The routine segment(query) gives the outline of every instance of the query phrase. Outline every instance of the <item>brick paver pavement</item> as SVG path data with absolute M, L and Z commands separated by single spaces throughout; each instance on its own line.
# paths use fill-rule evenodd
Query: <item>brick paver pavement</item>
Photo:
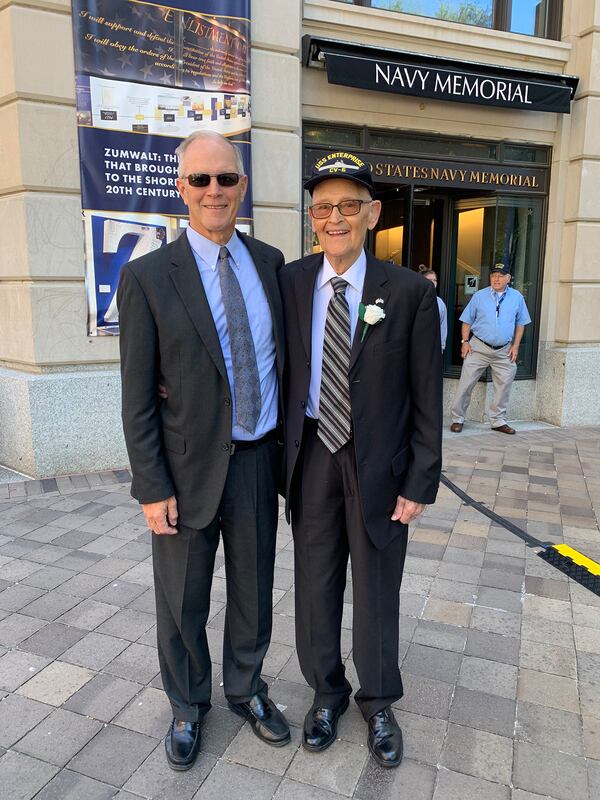
M 353 797 L 357 800 L 596 800 L 600 795 L 600 599 L 543 562 L 517 538 L 464 505 L 446 489 L 412 530 L 401 596 L 401 658 L 406 693 L 396 711 L 405 735 L 405 760 L 398 770 L 379 769 L 367 754 L 365 726 L 354 703 L 340 721 L 338 741 L 322 755 L 308 754 L 300 746 L 300 727 L 312 696 L 298 669 L 294 646 L 293 546 L 289 527 L 280 519 L 275 579 L 273 640 L 264 666 L 271 693 L 292 724 L 292 745 L 276 750 L 263 745 L 225 706 L 220 680 L 221 645 L 225 598 L 223 558 L 217 558 L 209 632 L 214 661 L 214 706 L 204 723 L 202 753 L 192 771 L 177 774 L 166 767 L 162 742 L 171 715 L 161 688 L 156 655 L 150 543 L 139 508 L 129 497 L 129 472 L 121 471 L 0 485 L 0 799 L 87 800 L 150 798 L 217 800 L 330 800 Z M 471 430 L 445 440 L 445 469 L 451 481 L 544 541 L 564 540 L 600 562 L 600 428 L 521 430 L 514 438 Z M 342 643 L 351 682 L 355 679 L 351 656 L 352 595 L 348 588 Z

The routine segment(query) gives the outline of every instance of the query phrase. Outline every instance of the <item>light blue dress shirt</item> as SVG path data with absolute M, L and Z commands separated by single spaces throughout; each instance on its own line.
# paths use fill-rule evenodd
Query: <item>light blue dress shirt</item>
M 313 293 L 311 348 L 311 372 L 307 410 L 307 415 L 318 420 L 325 326 L 328 304 L 334 293 L 330 278 L 338 276 L 325 255 L 323 263 L 317 275 Z M 348 270 L 340 276 L 348 283 L 345 293 L 349 308 L 350 315 L 351 341 L 353 340 L 358 320 L 358 311 L 362 296 L 367 263 L 364 249 L 360 256 Z
M 460 321 L 470 324 L 472 333 L 479 339 L 490 345 L 497 347 L 505 345 L 513 340 L 516 325 L 528 325 L 531 321 L 524 298 L 521 293 L 511 287 L 507 287 L 503 294 L 498 294 L 489 286 L 475 293 L 460 317 Z
M 198 268 L 217 331 L 230 385 L 232 402 L 232 440 L 256 440 L 276 427 L 278 415 L 276 352 L 271 312 L 263 286 L 251 256 L 236 231 L 226 245 L 230 254 L 230 263 L 238 280 L 246 306 L 257 359 L 261 396 L 261 410 L 255 433 L 251 434 L 236 423 L 234 382 L 229 335 L 221 291 L 218 268 L 220 245 L 206 238 L 188 226 L 186 231 Z
M 447 333 L 448 330 L 447 325 L 447 309 L 445 304 L 443 300 L 439 297 L 437 297 L 438 311 L 439 311 L 440 321 L 441 347 L 443 353 L 446 347 Z

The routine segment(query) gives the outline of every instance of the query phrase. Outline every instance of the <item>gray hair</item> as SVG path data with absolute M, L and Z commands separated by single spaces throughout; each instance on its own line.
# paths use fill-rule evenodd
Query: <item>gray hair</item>
M 245 173 L 242 155 L 239 147 L 224 136 L 214 131 L 204 130 L 194 131 L 176 147 L 175 153 L 178 158 L 178 178 L 183 177 L 182 163 L 185 152 L 192 143 L 196 141 L 204 141 L 221 142 L 226 144 L 232 148 L 236 164 L 237 174 L 244 175 Z

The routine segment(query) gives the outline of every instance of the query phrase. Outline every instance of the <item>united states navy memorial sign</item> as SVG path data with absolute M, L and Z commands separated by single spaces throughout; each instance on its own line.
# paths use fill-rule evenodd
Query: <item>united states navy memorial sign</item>
M 369 164 L 373 178 L 378 183 L 387 183 L 439 187 L 496 191 L 500 190 L 504 193 L 525 193 L 529 195 L 543 195 L 547 193 L 548 170 L 534 167 L 521 167 L 497 164 L 467 163 L 460 161 L 425 159 L 383 155 L 360 152 L 360 159 Z M 325 154 L 331 155 L 330 151 L 308 148 L 304 151 L 304 175 L 311 175 L 313 168 Z M 340 163 L 351 160 L 355 154 L 339 150 Z
M 305 36 L 303 42 L 305 63 L 313 66 L 324 62 L 329 83 L 333 84 L 440 100 L 533 111 L 568 113 L 578 82 L 577 77 L 509 69 L 504 67 L 479 64 L 411 53 L 392 52 L 381 49 Z

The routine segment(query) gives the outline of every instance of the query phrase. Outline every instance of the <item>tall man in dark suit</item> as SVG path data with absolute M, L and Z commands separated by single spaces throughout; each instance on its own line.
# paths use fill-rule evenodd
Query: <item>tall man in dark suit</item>
M 248 719 L 256 735 L 271 745 L 284 745 L 291 739 L 285 718 L 267 696 L 267 686 L 261 678 L 261 666 L 270 641 L 272 614 L 272 590 L 278 508 L 277 489 L 280 454 L 277 432 L 279 409 L 278 389 L 283 369 L 283 318 L 276 274 L 284 261 L 280 251 L 235 231 L 236 216 L 248 184 L 238 148 L 216 133 L 194 133 L 180 145 L 178 189 L 189 210 L 190 226 L 178 240 L 123 267 L 118 294 L 120 316 L 124 431 L 133 474 L 132 495 L 140 501 L 152 532 L 159 658 L 163 683 L 175 717 L 165 740 L 168 764 L 175 770 L 190 769 L 200 746 L 200 722 L 210 707 L 211 664 L 205 628 L 209 612 L 213 566 L 220 535 L 223 539 L 227 585 L 227 606 L 224 635 L 223 676 L 225 694 L 233 711 Z M 169 397 L 161 405 L 156 394 L 159 375 Z
M 368 746 L 381 766 L 398 766 L 402 757 L 402 735 L 390 705 L 404 694 L 398 665 L 399 593 L 407 542 L 407 524 L 435 500 L 441 467 L 442 388 L 440 329 L 435 290 L 431 282 L 408 270 L 377 260 L 363 249 L 367 230 L 376 226 L 380 211 L 369 168 L 354 155 L 336 152 L 318 162 L 305 186 L 313 197 L 309 214 L 323 252 L 294 262 L 280 272 L 288 351 L 284 394 L 287 453 L 287 494 L 295 542 L 297 650 L 303 675 L 316 693 L 304 723 L 303 746 L 310 751 L 324 751 L 335 739 L 338 719 L 347 708 L 351 687 L 346 678 L 340 651 L 341 624 L 348 557 L 352 560 L 353 604 L 353 657 L 361 686 L 354 696 L 368 725 Z

